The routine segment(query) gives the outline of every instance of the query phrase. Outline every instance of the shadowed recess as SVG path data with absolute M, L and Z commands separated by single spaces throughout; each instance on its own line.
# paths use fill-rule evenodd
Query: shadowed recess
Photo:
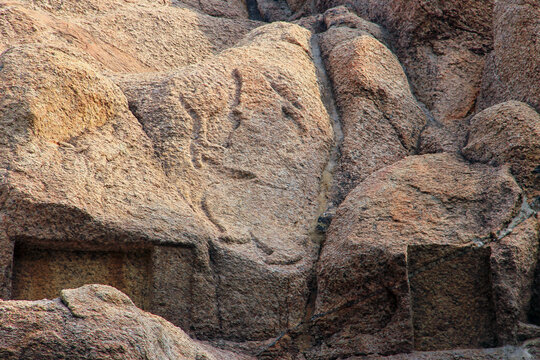
M 80 287 L 86 284 L 103 284 L 112 286 L 127 294 L 139 308 L 148 309 L 150 305 L 150 295 L 149 282 L 151 278 L 151 251 L 140 249 L 132 252 L 112 251 L 51 250 L 22 244 L 16 244 L 14 256 L 12 298 L 23 300 L 53 299 L 59 296 L 61 290 Z
M 263 18 L 259 10 L 257 0 L 246 0 L 246 2 L 248 13 L 249 19 L 259 21 L 263 21 Z

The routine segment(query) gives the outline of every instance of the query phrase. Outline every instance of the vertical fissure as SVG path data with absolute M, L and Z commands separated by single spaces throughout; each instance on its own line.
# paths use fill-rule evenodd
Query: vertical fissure
M 308 322 L 314 313 L 318 290 L 317 266 L 326 240 L 326 232 L 331 222 L 335 206 L 333 200 L 334 174 L 336 170 L 340 154 L 340 149 L 343 139 L 343 132 L 339 115 L 334 97 L 332 84 L 328 75 L 326 69 L 321 53 L 318 34 L 313 34 L 311 38 L 311 46 L 312 60 L 316 68 L 316 73 L 320 89 L 321 99 L 326 109 L 331 122 L 334 136 L 332 149 L 331 149 L 327 163 L 321 175 L 320 188 L 318 202 L 318 211 L 313 230 L 313 238 L 318 244 L 318 252 L 314 265 L 312 277 L 309 282 L 310 292 L 305 311 L 304 322 Z
M 217 250 L 211 240 L 208 244 L 208 254 L 213 277 L 214 279 L 215 292 L 216 308 L 218 324 L 218 329 L 219 335 L 223 335 L 223 316 L 222 312 L 221 289 L 221 280 L 220 269 L 217 258 L 218 257 Z
M 258 359 L 275 358 L 277 352 L 283 351 L 282 346 L 290 347 L 289 352 L 296 353 L 304 351 L 310 340 L 309 331 L 315 311 L 318 292 L 318 283 L 317 268 L 326 239 L 326 232 L 331 222 L 335 206 L 332 200 L 333 194 L 332 190 L 334 185 L 334 173 L 339 162 L 340 150 L 343 139 L 343 133 L 330 79 L 327 74 L 325 65 L 321 55 L 318 34 L 313 34 L 311 38 L 311 48 L 312 60 L 315 66 L 322 101 L 327 111 L 333 130 L 334 137 L 332 148 L 329 153 L 327 162 L 321 175 L 317 212 L 311 230 L 311 240 L 318 245 L 316 257 L 313 264 L 313 269 L 308 282 L 309 295 L 307 299 L 302 320 L 299 324 L 291 327 L 280 334 L 269 344 L 262 349 L 257 355 Z M 283 339 L 289 339 L 290 337 L 294 338 L 293 344 L 281 344 Z
M 250 20 L 260 21 L 264 21 L 264 20 L 258 6 L 258 1 L 256 0 L 246 0 L 246 4 L 248 13 L 248 16 Z
M 319 222 L 319 218 L 335 206 L 332 200 L 332 192 L 334 184 L 334 176 L 339 160 L 341 145 L 343 141 L 343 132 L 338 110 L 336 104 L 331 81 L 327 73 L 325 65 L 321 55 L 319 43 L 319 34 L 312 34 L 311 43 L 312 60 L 316 68 L 317 76 L 321 95 L 321 99 L 326 109 L 330 119 L 333 130 L 334 136 L 333 146 L 330 152 L 328 160 L 321 176 L 321 184 L 318 202 L 319 205 L 318 210 L 317 222 Z

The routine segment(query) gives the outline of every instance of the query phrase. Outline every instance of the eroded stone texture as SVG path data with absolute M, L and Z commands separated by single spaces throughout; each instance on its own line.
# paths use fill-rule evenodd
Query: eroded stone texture
M 489 248 L 479 248 L 475 246 L 456 247 L 445 245 L 433 245 L 409 245 L 407 249 L 407 266 L 411 298 L 411 308 L 414 336 L 414 348 L 418 350 L 439 350 L 444 349 L 494 347 L 497 343 L 495 313 L 489 264 L 491 252 Z
M 332 8 L 323 13 L 323 19 L 324 25 L 327 30 L 333 27 L 347 27 L 356 31 L 357 35 L 367 33 L 371 35 L 387 46 L 390 40 L 387 31 L 382 26 L 372 22 L 370 22 L 358 16 L 345 6 L 337 6 L 339 7 Z M 339 41 L 333 41 L 336 43 Z
M 306 5 L 301 11 L 309 13 L 325 11 L 330 8 L 341 5 L 345 5 L 355 11 L 359 15 L 386 27 L 393 36 L 392 45 L 405 68 L 415 94 L 433 113 L 436 119 L 444 123 L 458 121 L 474 110 L 475 100 L 480 89 L 486 53 L 492 48 L 492 22 L 493 0 L 450 2 L 452 1 L 370 0 L 320 0 L 315 2 L 312 8 L 306 0 Z
M 181 196 L 167 181 L 160 164 L 156 160 L 151 144 L 137 121 L 129 111 L 126 99 L 121 90 L 91 67 L 59 49 L 41 46 L 22 45 L 3 53 L 0 62 L 4 65 L 0 71 L 2 91 L 0 101 L 2 184 L 4 226 L 10 238 L 23 237 L 61 241 L 69 239 L 78 243 L 114 241 L 122 232 L 138 239 L 153 232 L 155 238 L 174 238 L 178 232 L 169 228 L 175 226 L 190 227 L 195 234 L 205 233 L 204 224 L 194 225 L 198 221 Z M 111 226 L 111 233 L 106 235 L 104 222 Z
M 531 307 L 536 305 L 532 302 L 532 293 L 535 270 L 537 266 L 539 228 L 536 217 L 532 216 L 519 225 L 507 236 L 490 244 L 492 252 L 491 257 L 491 267 L 493 287 L 497 318 L 497 332 L 499 344 L 515 344 L 523 340 L 520 325 L 528 323 L 527 316 Z
M 412 353 L 387 356 L 364 356 L 347 358 L 350 360 L 453 360 L 457 359 L 462 360 L 489 360 L 514 359 L 525 360 L 538 355 L 538 344 L 531 343 L 518 347 L 508 346 L 496 348 L 484 349 L 458 349 L 443 351 L 412 352 Z
M 196 8 L 209 15 L 218 17 L 246 19 L 248 18 L 248 10 L 245 0 L 175 0 L 171 1 L 176 5 L 185 4 Z
M 211 292 L 204 292 L 199 291 L 201 285 L 211 287 L 211 284 L 207 284 L 205 277 L 195 273 L 193 270 L 195 268 L 197 255 L 193 248 L 178 246 L 159 246 L 154 248 L 152 256 L 152 265 L 154 269 L 152 283 L 152 305 L 151 312 L 167 319 L 177 326 L 183 329 L 189 330 L 195 319 L 200 322 L 202 317 L 197 312 L 198 307 L 213 300 L 204 297 L 215 295 Z M 207 322 L 212 322 L 216 321 L 215 316 L 209 314 Z M 178 301 L 171 301 L 171 299 L 185 299 Z M 187 302 L 186 299 L 192 299 Z
M 130 100 L 130 105 L 150 137 L 168 175 L 200 215 L 206 217 L 219 234 L 219 241 L 212 244 L 209 255 L 218 287 L 222 328 L 205 330 L 206 337 L 219 332 L 232 339 L 269 337 L 290 324 L 300 321 L 307 292 L 309 262 L 316 249 L 309 236 L 318 208 L 319 180 L 328 157 L 332 136 L 328 115 L 320 100 L 314 67 L 310 59 L 310 33 L 296 26 L 278 23 L 255 30 L 236 48 L 228 50 L 212 61 L 147 81 L 141 82 L 138 77 L 124 77 L 122 85 Z M 266 294 L 259 285 L 275 289 Z M 277 317 L 270 319 L 267 313 L 275 313 Z
M 407 246 L 432 244 L 460 246 L 470 244 L 476 239 L 486 238 L 509 223 L 521 205 L 521 191 L 506 169 L 480 165 L 469 165 L 450 153 L 409 157 L 372 174 L 353 191 L 341 205 L 330 227 L 318 267 L 318 295 L 314 314 L 320 314 L 314 321 L 321 344 L 314 353 L 323 358 L 353 354 L 357 352 L 385 354 L 412 351 L 413 337 L 405 255 Z M 453 324 L 459 329 L 461 324 Z
M 0 227 L 0 299 L 6 299 L 6 300 L 11 298 L 12 279 L 12 273 L 13 251 L 14 253 L 13 242 L 9 238 L 6 233 L 4 228 Z M 3 217 L 4 215 L 0 213 L 0 221 L 3 222 L 5 221 Z
M 309 292 L 308 282 L 317 248 L 311 236 L 320 207 L 320 178 L 329 156 L 333 138 L 329 117 L 321 101 L 315 68 L 311 60 L 309 32 L 295 25 L 277 23 L 254 30 L 237 46 L 203 63 L 174 72 L 118 78 L 128 96 L 133 116 L 121 91 L 109 80 L 99 77 L 92 65 L 84 65 L 89 75 L 83 78 L 72 76 L 65 68 L 79 68 L 72 54 L 40 45 L 15 47 L 2 55 L 3 64 L 20 63 L 20 67 L 4 66 L 0 72 L 19 91 L 17 102 L 11 102 L 8 91 L 0 93 L 3 139 L 10 140 L 1 147 L 3 212 L 7 221 L 3 225 L 9 239 L 28 238 L 45 249 L 52 245 L 67 244 L 78 251 L 90 247 L 99 250 L 122 244 L 126 248 L 140 246 L 166 246 L 154 250 L 152 287 L 158 294 L 151 308 L 202 337 L 239 341 L 268 339 L 301 320 Z M 46 118 L 49 95 L 58 92 L 62 97 L 52 105 L 68 104 L 96 116 L 96 124 L 87 121 L 73 122 L 69 111 L 60 112 L 48 121 L 55 130 L 42 137 L 29 119 Z M 38 98 L 32 96 L 37 80 L 49 85 Z M 101 114 L 93 110 L 95 100 L 99 111 L 114 103 L 114 111 Z M 176 262 L 185 275 L 179 276 L 167 267 Z M 166 255 L 168 246 L 186 250 L 180 254 Z M 69 84 L 73 91 L 58 91 L 58 84 Z M 94 96 L 88 99 L 84 97 L 86 87 L 95 90 Z M 33 66 L 37 71 L 19 76 Z M 161 286 L 177 285 L 164 291 Z M 21 51 L 28 47 L 37 51 Z
M 161 318 L 138 309 L 126 295 L 111 287 L 103 285 L 88 285 L 77 289 L 63 290 L 60 298 L 53 300 L 29 301 L 0 301 L 0 357 L 7 360 L 38 359 L 77 359 L 81 358 L 94 359 L 189 359 L 193 360 L 208 359 L 216 360 L 248 359 L 248 357 L 212 348 L 192 340 L 180 329 Z
M 540 336 L 539 304 L 538 221 L 529 209 L 515 218 L 525 197 L 538 197 L 537 113 L 522 103 L 510 102 L 486 110 L 473 119 L 465 155 L 472 165 L 456 155 L 442 154 L 403 158 L 416 153 L 454 152 L 460 154 L 466 140 L 468 120 L 473 111 L 512 98 L 536 105 L 537 0 L 428 1 L 392 0 L 261 0 L 247 4 L 242 0 L 90 0 L 0 1 L 0 297 L 51 298 L 62 288 L 93 282 L 109 283 L 127 292 L 135 302 L 197 336 L 225 348 L 248 351 L 262 359 L 323 360 L 348 357 L 402 359 L 519 359 L 537 356 L 540 346 L 532 339 L 523 347 L 391 354 L 425 348 L 502 345 Z M 64 291 L 60 301 L 0 302 L 0 358 L 132 358 L 243 359 L 188 339 L 182 331 L 135 308 L 126 296 L 106 286 Z M 318 39 L 342 118 L 344 138 L 340 148 L 339 122 L 330 106 L 336 134 L 323 104 L 333 103 L 319 55 Z M 284 22 L 266 26 L 246 19 L 257 5 L 267 20 L 293 19 L 319 36 Z M 486 53 L 489 53 L 481 97 L 475 106 Z M 327 242 L 317 262 L 319 245 L 330 222 Z M 331 193 L 333 164 L 338 162 L 335 193 Z M 344 202 L 332 221 L 335 209 L 327 201 Z M 472 249 L 461 257 L 454 250 Z M 505 162 L 523 190 L 512 180 Z
M 399 1 L 388 1 L 388 5 L 378 5 L 379 1 L 370 1 L 374 10 L 397 39 L 396 46 L 398 55 L 407 71 L 414 91 L 419 100 L 426 104 L 437 120 L 446 124 L 462 119 L 474 110 L 476 99 L 481 86 L 481 81 L 485 60 L 485 54 L 490 50 L 492 43 L 491 23 L 492 19 L 493 0 L 470 0 L 457 2 L 441 1 Z
M 150 292 L 151 272 L 150 251 L 142 249 L 133 249 L 129 252 L 112 251 L 89 251 L 40 249 L 24 244 L 17 244 L 15 249 L 13 263 L 13 281 L 11 298 L 25 300 L 55 299 L 62 289 L 93 283 L 107 284 L 114 287 L 127 294 L 140 308 L 149 309 L 152 296 Z
M 484 72 L 482 87 L 477 107 L 481 110 L 505 101 L 512 100 L 523 101 L 540 111 L 540 54 L 540 2 L 536 0 L 495 0 L 493 14 L 493 51 L 489 54 Z
M 343 128 L 343 141 L 340 149 L 341 153 L 339 166 L 335 177 L 336 187 L 336 203 L 341 202 L 356 185 L 372 173 L 403 158 L 415 150 L 420 132 L 427 120 L 426 116 L 411 93 L 407 79 L 399 62 L 389 49 L 363 30 L 346 27 L 332 27 L 321 35 L 321 48 L 332 81 Z
M 515 101 L 509 101 L 489 108 L 479 113 L 472 118 L 469 132 L 468 141 L 463 151 L 464 156 L 473 161 L 486 163 L 497 166 L 509 164 L 511 171 L 520 185 L 524 188 L 527 197 L 531 201 L 540 195 L 540 169 L 536 170 L 540 165 L 540 115 L 532 108 L 526 104 Z
M 534 279 L 532 289 L 532 296 L 530 304 L 528 311 L 527 318 L 529 322 L 534 324 L 540 327 L 540 251 L 537 260 L 537 266 L 534 275 Z M 540 226 L 540 217 L 537 213 L 537 226 Z M 539 351 L 540 354 L 540 348 Z
M 110 120 L 122 114 L 126 109 L 126 100 L 119 88 L 86 63 L 57 48 L 45 46 L 24 45 L 6 50 L 0 58 L 0 91 L 2 95 L 0 105 L 2 127 L 0 131 L 0 144 L 6 147 L 36 137 L 49 141 L 58 142 L 64 141 L 101 126 Z
M 130 0 L 87 0 L 83 1 L 69 0 L 47 0 L 36 2 L 23 0 L 18 2 L 28 4 L 30 7 L 42 9 L 48 12 L 59 14 L 65 14 L 74 15 L 72 14 L 84 15 L 88 14 L 95 15 L 100 15 L 127 6 L 133 5 L 135 2 Z M 170 5 L 173 2 L 170 0 L 138 0 L 136 3 L 139 3 L 156 6 Z M 9 3 L 11 4 L 17 3 L 13 1 Z
M 259 11 L 261 15 L 264 20 L 269 22 L 280 21 L 286 21 L 292 14 L 291 10 L 288 5 L 286 0 L 257 0 L 257 6 Z
M 176 68 L 201 61 L 236 43 L 248 32 L 260 24 L 246 20 L 236 20 L 212 17 L 187 8 L 174 7 L 154 1 L 141 1 L 135 3 L 121 0 L 115 1 L 51 1 L 38 2 L 27 1 L 15 2 L 0 2 L 1 15 L 0 20 L 0 53 L 9 46 L 32 42 L 78 49 L 77 57 L 102 69 L 117 72 L 146 72 Z
M 469 129 L 467 122 L 457 122 L 449 124 L 443 124 L 430 117 L 430 120 L 422 132 L 420 138 L 417 151 L 418 154 L 440 153 L 441 152 L 460 153 L 463 147 L 465 146 L 468 139 Z

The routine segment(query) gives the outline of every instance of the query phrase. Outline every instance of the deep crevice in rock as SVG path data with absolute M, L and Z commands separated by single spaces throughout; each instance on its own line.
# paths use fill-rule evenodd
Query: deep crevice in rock
M 246 0 L 246 4 L 248 12 L 249 19 L 251 20 L 260 21 L 264 21 L 259 9 L 257 0 Z
M 221 290 L 221 277 L 219 269 L 220 268 L 216 258 L 217 256 L 217 250 L 212 242 L 208 242 L 208 254 L 212 271 L 212 275 L 214 279 L 215 294 L 217 315 L 219 333 L 217 335 L 221 337 L 223 334 L 223 320 L 221 298 L 220 294 Z
M 294 339 L 293 349 L 288 349 L 294 353 L 302 352 L 302 341 L 297 341 L 301 337 L 306 337 L 308 342 L 313 341 L 312 336 L 309 332 L 309 328 L 313 320 L 318 291 L 317 267 L 326 239 L 326 231 L 331 222 L 335 209 L 333 189 L 334 183 L 333 176 L 339 161 L 340 149 L 343 139 L 343 133 L 331 82 L 328 76 L 320 51 L 318 35 L 313 33 L 311 40 L 311 48 L 312 60 L 315 66 L 321 94 L 321 99 L 331 120 L 334 134 L 334 143 L 329 155 L 328 161 L 321 175 L 318 212 L 315 223 L 311 231 L 311 240 L 318 244 L 317 255 L 313 265 L 311 277 L 308 282 L 309 293 L 304 310 L 304 316 L 301 323 L 287 329 L 280 334 L 268 345 L 263 348 L 256 356 L 260 359 L 268 359 L 275 358 L 274 348 L 284 339 L 290 337 Z
M 311 47 L 312 59 L 317 71 L 317 76 L 321 93 L 321 99 L 326 109 L 331 120 L 334 134 L 334 143 L 329 155 L 328 161 L 321 177 L 318 215 L 314 230 L 315 238 L 318 238 L 319 247 L 317 257 L 314 268 L 314 278 L 311 282 L 311 293 L 306 308 L 306 319 L 310 318 L 314 310 L 317 293 L 317 286 L 316 267 L 319 261 L 326 236 L 326 229 L 330 225 L 332 214 L 335 206 L 333 202 L 334 173 L 338 164 L 340 153 L 340 149 L 343 139 L 343 133 L 331 82 L 328 76 L 324 62 L 322 58 L 319 43 L 319 39 L 317 34 L 313 34 L 311 40 Z
M 312 59 L 317 71 L 317 76 L 321 93 L 321 99 L 330 117 L 334 134 L 334 143 L 326 166 L 321 176 L 321 196 L 319 199 L 319 216 L 329 209 L 328 208 L 337 205 L 332 203 L 332 194 L 334 183 L 333 176 L 339 163 L 340 151 L 344 136 L 340 118 L 336 103 L 335 97 L 333 91 L 333 86 L 327 72 L 325 64 L 322 58 L 319 43 L 319 34 L 312 35 L 311 44 Z

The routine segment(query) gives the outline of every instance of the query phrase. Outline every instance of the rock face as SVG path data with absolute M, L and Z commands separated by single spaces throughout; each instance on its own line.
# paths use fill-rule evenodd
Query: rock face
M 540 355 L 540 221 L 540 116 L 538 112 L 538 33 L 540 4 L 535 0 L 428 1 L 394 0 L 0 0 L 0 299 L 0 359 L 272 359 L 295 360 L 359 359 L 533 359 Z
M 27 45 L 4 52 L 0 74 L 6 87 L 1 99 L 3 141 L 3 211 L 7 236 L 15 245 L 15 270 L 31 259 L 24 257 L 24 249 L 35 248 L 34 261 L 42 263 L 51 251 L 65 249 L 73 252 L 57 256 L 77 259 L 74 264 L 99 275 L 100 282 L 111 278 L 104 270 L 90 270 L 110 263 L 106 256 L 99 266 L 80 251 L 103 254 L 119 246 L 122 269 L 131 269 L 130 253 L 138 249 L 151 252 L 148 269 L 111 283 L 122 287 L 153 311 L 205 338 L 265 340 L 301 320 L 308 295 L 308 280 L 317 246 L 310 237 L 319 209 L 320 178 L 328 158 L 332 139 L 330 120 L 320 99 L 315 68 L 310 59 L 310 32 L 292 24 L 274 24 L 253 32 L 234 48 L 202 63 L 178 72 L 155 74 L 149 84 L 147 75 L 124 77 L 119 80 L 138 119 L 131 114 L 124 94 L 110 80 L 99 77 L 90 65 L 80 65 L 73 57 L 59 50 Z M 34 293 L 51 296 L 40 289 L 23 289 L 18 284 L 40 284 L 23 280 L 34 275 L 15 273 L 14 296 Z M 178 261 L 185 274 L 180 276 L 170 269 Z M 151 275 L 150 284 L 129 284 Z M 45 283 L 61 282 L 54 271 Z M 41 84 L 48 85 L 38 97 L 32 94 Z M 138 298 L 144 293 L 154 300 Z M 26 62 L 25 66 L 15 67 L 16 62 Z M 21 90 L 11 95 L 10 88 Z
M 209 16 L 186 8 L 181 8 L 155 1 L 139 1 L 135 3 L 121 0 L 115 1 L 71 1 L 17 2 L 0 1 L 0 10 L 2 14 L 0 21 L 0 53 L 9 46 L 25 43 L 38 43 L 78 49 L 83 54 L 76 54 L 79 59 L 91 63 L 100 69 L 118 72 L 148 72 L 176 68 L 203 60 L 228 47 L 232 46 L 258 24 L 247 20 L 234 20 Z
M 494 166 L 499 166 L 503 164 L 509 164 L 511 170 L 516 179 L 525 190 L 528 198 L 532 201 L 540 195 L 540 169 L 536 170 L 540 163 L 540 114 L 526 104 L 514 101 L 510 101 L 489 108 L 479 113 L 471 119 L 470 131 L 467 143 L 462 153 L 469 159 L 477 162 L 488 163 Z
M 457 248 L 447 245 L 431 244 L 427 245 L 409 245 L 407 249 L 407 265 L 411 302 L 411 308 L 415 350 L 432 350 L 468 347 L 493 347 L 496 343 L 496 319 L 491 286 L 489 263 L 490 249 L 469 247 Z
M 530 343 L 523 346 L 517 347 L 509 346 L 491 349 L 462 349 L 447 351 L 414 352 L 409 354 L 403 354 L 387 356 L 349 357 L 350 360 L 369 359 L 386 360 L 453 360 L 457 358 L 461 360 L 488 360 L 511 359 L 528 359 L 535 356 L 538 356 L 538 344 L 534 343 Z
M 388 1 L 386 6 L 373 5 L 376 16 L 384 16 L 385 11 L 391 14 L 386 21 L 388 28 L 397 38 L 397 50 L 410 78 L 415 93 L 441 123 L 448 123 L 458 121 L 474 110 L 475 100 L 480 88 L 485 54 L 491 47 L 492 39 L 491 26 L 492 0 L 452 2 L 440 1 Z
M 1 104 L 2 117 L 1 142 L 6 147 L 21 142 L 25 142 L 34 137 L 58 143 L 80 135 L 84 132 L 98 128 L 126 111 L 126 101 L 122 92 L 109 79 L 105 78 L 89 65 L 59 49 L 43 46 L 24 45 L 6 50 L 0 58 L 0 88 L 2 93 Z
M 203 1 L 195 0 L 182 0 L 177 3 L 185 4 L 192 7 L 196 8 L 205 13 L 212 16 L 230 18 L 240 18 L 247 19 L 249 14 L 247 9 L 245 0 L 201 0 Z
M 535 267 L 537 268 L 539 227 L 536 217 L 531 217 L 513 229 L 512 233 L 499 241 L 491 244 L 491 266 L 493 277 L 493 291 L 495 300 L 497 317 L 497 332 L 500 343 L 518 343 L 523 336 L 520 327 L 528 322 L 528 313 L 531 307 L 535 308 L 536 301 L 532 297 Z
M 170 73 L 162 80 L 149 83 L 141 82 L 137 77 L 126 78 L 122 85 L 132 108 L 150 138 L 167 174 L 176 184 L 192 207 L 214 227 L 219 240 L 211 244 L 210 255 L 218 283 L 222 316 L 220 329 L 226 337 L 237 338 L 252 336 L 256 339 L 273 336 L 279 330 L 301 320 L 301 304 L 306 299 L 308 262 L 315 253 L 315 245 L 310 238 L 313 222 L 317 215 L 320 178 L 327 160 L 332 137 L 329 118 L 320 100 L 314 67 L 310 61 L 309 33 L 296 26 L 276 23 L 252 32 L 237 48 L 226 51 L 215 59 L 174 74 Z M 266 290 L 248 287 L 263 285 L 257 278 L 265 279 L 264 283 L 278 291 L 272 299 Z M 249 315 L 266 313 L 275 308 L 277 318 L 266 324 L 267 314 L 257 318 Z M 290 306 L 296 309 L 283 316 L 277 315 Z M 238 273 L 238 268 L 250 267 L 250 272 Z M 209 329 L 206 333 L 213 334 L 217 329 Z M 249 321 L 250 327 L 246 329 L 244 321 Z M 265 294 L 258 299 L 256 293 Z M 293 173 L 285 169 L 296 169 Z M 238 289 L 229 293 L 227 289 Z
M 524 101 L 540 112 L 540 59 L 538 55 L 540 51 L 540 3 L 536 0 L 525 1 L 521 0 L 495 0 L 494 4 L 493 19 L 493 50 L 488 56 L 482 84 L 482 90 L 478 102 L 478 108 L 481 110 L 498 103 L 510 100 Z
M 102 285 L 88 285 L 77 289 L 63 290 L 60 297 L 54 300 L 0 302 L 1 341 L 0 352 L 1 359 L 74 359 L 83 357 L 90 359 L 213 359 L 217 360 L 236 359 L 249 359 L 240 355 L 218 350 L 192 340 L 180 329 L 161 318 L 138 309 L 126 295 L 111 287 Z
M 321 36 L 321 49 L 333 84 L 343 130 L 343 139 L 339 167 L 336 174 L 337 191 L 336 202 L 341 202 L 345 197 L 359 182 L 378 169 L 395 162 L 412 153 L 416 148 L 420 132 L 426 122 L 426 116 L 410 92 L 407 79 L 397 58 L 380 42 L 364 31 L 347 27 L 332 27 Z
M 257 8 L 259 12 L 262 19 L 266 21 L 284 21 L 291 17 L 292 13 L 290 8 L 285 0 L 257 0 Z
M 452 343 L 452 331 L 472 342 L 478 330 L 454 318 L 451 323 L 439 323 L 438 331 L 428 334 L 432 341 L 440 335 L 446 342 L 436 344 L 437 350 L 454 346 L 494 346 L 493 309 L 481 305 L 491 303 L 490 285 L 483 282 L 487 294 L 479 295 L 471 291 L 480 279 L 486 280 L 486 273 L 478 274 L 477 279 L 463 280 L 459 271 L 448 272 L 453 266 L 463 269 L 486 269 L 489 259 L 489 249 L 468 251 L 466 247 L 489 240 L 490 234 L 502 229 L 513 217 L 519 208 L 521 191 L 506 169 L 481 165 L 470 165 L 449 154 L 409 157 L 370 176 L 351 193 L 339 208 L 329 230 L 318 268 L 318 294 L 313 325 L 323 342 L 317 349 L 320 358 L 351 355 L 356 352 L 381 354 L 411 351 L 415 347 L 433 350 L 433 346 L 417 344 L 418 338 L 427 335 L 423 330 L 432 325 L 415 323 L 415 318 L 426 319 L 418 310 L 427 311 L 425 303 L 415 305 L 415 284 L 406 279 L 421 273 L 415 280 L 444 291 L 432 293 L 441 299 L 433 298 L 434 312 L 428 313 L 432 321 L 444 321 L 446 314 L 437 312 L 445 308 L 439 301 L 452 301 L 449 296 L 463 297 L 476 304 L 478 324 L 483 324 L 488 343 Z M 430 259 L 448 259 L 447 263 L 436 262 L 429 270 L 436 273 L 419 272 L 422 263 L 433 263 Z M 447 279 L 435 275 L 441 271 L 457 279 Z M 413 253 L 414 246 L 424 246 L 428 249 Z M 462 313 L 461 321 L 468 321 L 470 314 Z M 459 279 L 468 283 L 462 287 Z M 467 328 L 472 332 L 468 335 L 464 334 Z M 468 256 L 457 256 L 464 251 Z
M 315 2 L 314 10 L 320 12 L 339 5 L 345 5 L 367 19 L 385 25 L 394 38 L 393 45 L 408 74 L 414 91 L 419 100 L 426 104 L 437 119 L 444 123 L 456 122 L 474 110 L 475 100 L 481 86 L 484 63 L 484 56 L 492 47 L 492 14 L 493 0 L 452 2 L 438 1 L 381 0 L 320 0 Z

